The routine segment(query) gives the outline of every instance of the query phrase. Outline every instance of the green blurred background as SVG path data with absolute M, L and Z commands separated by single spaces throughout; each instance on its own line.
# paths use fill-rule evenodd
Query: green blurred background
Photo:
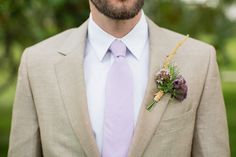
M 11 118 L 12 106 L 15 92 L 17 72 L 21 54 L 25 48 L 66 29 L 79 26 L 84 21 L 88 18 L 89 12 L 88 0 L 0 0 L 0 157 L 5 157 L 7 153 Z M 236 2 L 233 0 L 145 0 L 144 12 L 159 25 L 184 34 L 190 34 L 190 36 L 209 43 L 215 46 L 217 51 L 217 57 L 221 73 L 223 89 L 227 112 L 232 156 L 236 156 L 236 106 L 234 105 L 236 101 L 236 13 Z

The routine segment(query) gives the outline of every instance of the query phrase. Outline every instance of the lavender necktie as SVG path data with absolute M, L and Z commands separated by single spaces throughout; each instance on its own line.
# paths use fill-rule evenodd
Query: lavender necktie
M 129 148 L 133 134 L 134 126 L 134 121 L 133 84 L 133 79 L 132 74 L 127 61 L 125 57 L 127 50 L 125 44 L 119 40 L 114 40 L 109 49 L 115 57 L 115 59 L 108 73 L 106 84 L 106 100 L 104 116 L 103 141 L 102 153 L 102 157 L 126 157 L 128 153 Z

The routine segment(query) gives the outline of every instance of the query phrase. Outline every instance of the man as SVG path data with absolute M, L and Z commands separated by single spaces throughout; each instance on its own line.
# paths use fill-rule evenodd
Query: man
M 17 88 L 13 111 L 13 115 L 9 151 L 9 157 L 34 157 L 38 156 L 51 157 L 67 156 L 90 157 L 157 157 L 230 157 L 227 124 L 224 103 L 222 95 L 219 75 L 214 48 L 208 44 L 189 38 L 178 50 L 173 62 L 185 79 L 188 90 L 186 100 L 178 101 L 166 93 L 149 112 L 146 107 L 153 99 L 154 95 L 157 91 L 154 78 L 169 53 L 184 36 L 165 29 L 158 26 L 145 16 L 141 9 L 145 0 L 89 0 L 91 12 L 89 19 L 78 28 L 68 30 L 50 38 L 25 50 L 20 64 Z

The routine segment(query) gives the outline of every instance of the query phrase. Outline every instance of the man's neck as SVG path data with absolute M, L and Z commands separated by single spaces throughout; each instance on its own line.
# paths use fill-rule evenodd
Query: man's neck
M 141 11 L 134 17 L 130 19 L 126 20 L 118 20 L 112 19 L 104 15 L 98 11 L 94 5 L 90 4 L 90 8 L 92 16 L 93 19 L 95 23 L 99 26 L 106 32 L 117 38 L 121 38 L 123 37 L 131 31 L 132 29 L 138 22 L 141 17 L 142 12 Z

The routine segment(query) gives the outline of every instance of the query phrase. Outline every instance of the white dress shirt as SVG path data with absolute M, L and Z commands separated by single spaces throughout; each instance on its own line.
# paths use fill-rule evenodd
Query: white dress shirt
M 84 72 L 85 78 L 87 99 L 88 105 L 89 114 L 92 126 L 96 139 L 97 143 L 100 153 L 102 149 L 103 129 L 104 112 L 105 104 L 105 89 L 107 74 L 114 60 L 114 56 L 110 53 L 107 53 L 107 51 L 114 40 L 117 39 L 103 30 L 94 22 L 91 13 L 90 15 L 88 25 L 88 35 L 85 53 L 84 60 Z M 148 27 L 144 13 L 142 10 L 142 15 L 140 19 L 133 29 L 129 33 L 123 37 L 118 39 L 127 45 L 128 51 L 127 56 L 127 60 L 133 74 L 134 82 L 134 115 L 135 125 L 137 120 L 139 112 L 144 96 L 148 79 L 149 48 Z

